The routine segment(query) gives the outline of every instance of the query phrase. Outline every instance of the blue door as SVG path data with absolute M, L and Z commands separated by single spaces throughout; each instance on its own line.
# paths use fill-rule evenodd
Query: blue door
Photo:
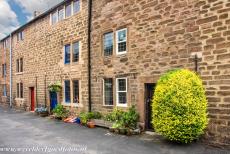
M 51 104 L 50 105 L 51 111 L 56 107 L 58 103 L 57 100 L 57 93 L 55 92 L 50 92 L 50 102 Z

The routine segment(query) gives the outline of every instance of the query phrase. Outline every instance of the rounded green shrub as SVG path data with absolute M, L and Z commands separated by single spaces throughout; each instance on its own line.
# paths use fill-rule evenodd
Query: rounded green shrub
M 152 123 L 154 127 L 155 131 L 161 134 L 169 140 L 174 141 L 181 143 L 189 143 L 198 138 L 203 134 L 208 122 L 207 115 L 207 102 L 204 88 L 202 84 L 202 81 L 199 76 L 188 70 L 180 69 L 176 70 L 170 71 L 162 76 L 157 83 L 157 85 L 154 94 L 152 107 L 153 113 L 153 118 Z

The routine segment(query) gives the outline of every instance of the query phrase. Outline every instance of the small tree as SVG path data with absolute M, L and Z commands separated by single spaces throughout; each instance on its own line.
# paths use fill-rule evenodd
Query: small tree
M 153 118 L 152 123 L 156 131 L 164 136 L 170 140 L 183 143 L 189 143 L 196 139 L 203 134 L 208 122 L 207 115 L 207 102 L 204 89 L 202 83 L 201 79 L 194 73 L 188 70 L 182 70 L 176 70 L 170 71 L 161 77 L 157 83 L 153 99 L 152 109 L 153 111 Z

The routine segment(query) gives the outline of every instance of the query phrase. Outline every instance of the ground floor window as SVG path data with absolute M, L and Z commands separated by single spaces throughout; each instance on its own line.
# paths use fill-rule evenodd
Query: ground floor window
M 3 96 L 7 96 L 7 91 L 6 84 L 4 84 L 3 87 Z
M 23 83 L 17 83 L 17 90 L 16 94 L 17 98 L 23 98 Z
M 72 82 L 73 86 L 73 91 L 72 89 L 73 93 L 73 103 L 78 104 L 80 102 L 79 99 L 79 81 L 77 80 L 75 80 Z
M 80 96 L 79 92 L 80 94 L 79 90 L 80 92 L 79 87 L 80 87 L 79 84 L 79 80 L 65 80 L 64 83 L 64 103 L 69 104 L 79 104 L 80 102 L 80 97 L 78 96 Z
M 104 104 L 105 106 L 109 106 L 113 105 L 113 79 L 111 78 L 105 78 L 103 84 L 103 86 L 104 90 L 103 88 L 104 94 L 103 93 L 104 100 Z
M 127 78 L 117 78 L 116 81 L 116 93 L 117 99 L 116 97 L 117 102 L 117 106 L 127 106 Z

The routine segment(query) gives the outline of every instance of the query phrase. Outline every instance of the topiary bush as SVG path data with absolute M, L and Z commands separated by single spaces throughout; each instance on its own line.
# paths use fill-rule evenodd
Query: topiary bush
M 152 106 L 153 114 L 153 118 L 152 123 L 154 127 L 155 131 L 161 134 L 171 141 L 175 141 L 181 143 L 189 143 L 198 138 L 203 134 L 208 122 L 207 115 L 207 102 L 204 88 L 202 84 L 202 80 L 194 73 L 188 70 L 180 69 L 182 70 L 176 70 L 170 71 L 162 76 L 157 83 L 157 85 L 154 94 Z

